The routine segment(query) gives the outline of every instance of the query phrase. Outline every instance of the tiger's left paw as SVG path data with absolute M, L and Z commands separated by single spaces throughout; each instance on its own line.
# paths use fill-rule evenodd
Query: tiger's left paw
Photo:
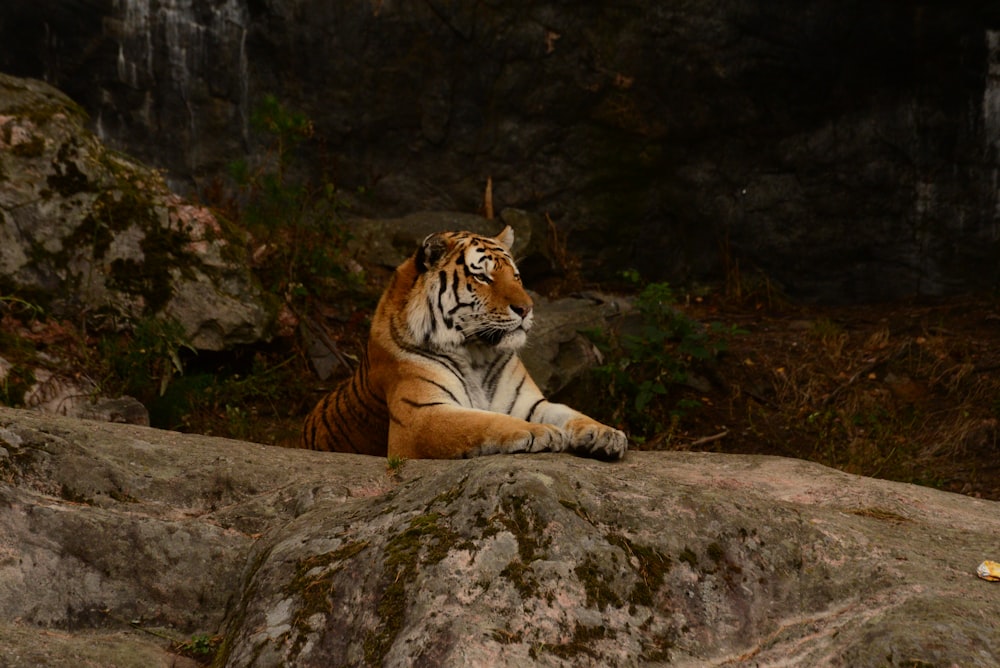
M 606 460 L 617 460 L 623 458 L 628 448 L 628 440 L 623 432 L 588 418 L 580 418 L 569 421 L 564 427 L 569 436 L 570 443 L 568 449 L 575 454 L 584 455 Z

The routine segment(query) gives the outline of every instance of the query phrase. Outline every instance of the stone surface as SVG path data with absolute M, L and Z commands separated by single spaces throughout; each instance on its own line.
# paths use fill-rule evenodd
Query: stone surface
M 994 666 L 1000 659 L 1000 585 L 975 578 L 974 569 L 985 558 L 996 557 L 1000 505 L 921 487 L 862 478 L 792 459 L 686 453 L 631 452 L 622 463 L 610 464 L 558 455 L 489 457 L 463 461 L 409 461 L 392 473 L 381 459 L 290 450 L 122 425 L 102 424 L 0 408 L 0 505 L 0 658 L 44 656 L 50 666 L 95 644 L 121 648 L 121 666 L 152 665 L 151 636 L 130 633 L 129 621 L 180 636 L 220 632 L 225 637 L 219 665 L 467 665 L 628 666 L 641 665 L 937 665 Z
M 198 349 L 219 350 L 232 345 L 258 342 L 269 337 L 276 310 L 252 278 L 243 247 L 226 239 L 218 220 L 206 208 L 190 205 L 168 190 L 160 174 L 108 149 L 84 127 L 85 113 L 65 95 L 41 82 L 0 75 L 0 290 L 40 305 L 59 317 L 89 316 L 120 323 L 155 316 L 172 318 L 181 324 L 189 344 Z
M 421 210 L 477 211 L 489 176 L 498 208 L 510 206 L 552 215 L 591 275 L 610 276 L 632 266 L 650 278 L 726 277 L 734 281 L 759 271 L 793 295 L 841 302 L 993 288 L 997 281 L 998 226 L 996 182 L 1000 160 L 1000 10 L 994 2 L 880 4 L 807 0 L 635 3 L 520 1 L 506 3 L 230 0 L 149 4 L 146 0 L 9 0 L 0 6 L 0 70 L 47 80 L 64 89 L 90 112 L 92 128 L 115 146 L 167 170 L 172 182 L 197 190 L 211 186 L 234 158 L 263 150 L 250 123 L 256 103 L 269 93 L 315 120 L 316 138 L 306 169 L 331 175 L 366 215 L 399 216 Z
M 0 356 L 0 387 L 4 387 L 3 402 L 32 409 L 43 413 L 103 421 L 143 425 L 148 426 L 150 422 L 148 410 L 142 403 L 132 397 L 124 396 L 113 398 L 101 395 L 98 386 L 85 376 L 72 377 L 40 367 L 24 370 Z

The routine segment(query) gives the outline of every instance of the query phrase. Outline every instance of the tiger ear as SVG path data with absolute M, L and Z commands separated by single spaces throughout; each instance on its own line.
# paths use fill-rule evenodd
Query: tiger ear
M 514 231 L 508 224 L 494 239 L 509 251 L 513 245 L 514 239 Z
M 426 237 L 417 251 L 415 259 L 418 272 L 423 273 L 436 264 L 447 251 L 449 247 L 448 240 L 444 233 L 433 233 Z

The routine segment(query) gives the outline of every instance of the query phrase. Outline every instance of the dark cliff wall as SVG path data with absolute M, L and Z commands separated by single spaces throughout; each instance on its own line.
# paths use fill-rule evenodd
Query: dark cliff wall
M 365 187 L 362 206 L 382 216 L 429 208 L 477 209 L 487 175 L 492 176 L 497 204 L 550 213 L 597 277 L 630 265 L 651 278 L 717 277 L 729 259 L 760 269 L 795 295 L 838 302 L 995 288 L 1000 250 L 997 187 L 1000 135 L 1000 13 L 990 3 L 898 2 L 747 0 L 644 2 L 508 2 L 265 0 L 9 0 L 0 11 L 0 68 L 15 75 L 42 77 L 63 89 L 90 111 L 95 130 L 110 143 L 168 170 L 174 183 L 196 190 L 221 173 L 228 161 L 256 148 L 248 120 L 255 101 L 269 92 L 316 120 L 313 159 L 347 191 Z

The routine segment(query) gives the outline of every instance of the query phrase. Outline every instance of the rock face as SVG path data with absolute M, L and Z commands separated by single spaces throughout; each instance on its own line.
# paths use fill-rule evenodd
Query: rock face
M 128 635 L 129 622 L 177 636 L 218 632 L 224 635 L 217 666 L 427 665 L 758 665 L 996 665 L 1000 658 L 1000 585 L 975 578 L 976 565 L 995 555 L 1000 505 L 919 487 L 860 478 L 797 460 L 687 453 L 632 453 L 617 465 L 563 456 L 497 456 L 465 461 L 408 461 L 393 476 L 382 459 L 299 451 L 0 409 L 0 662 L 59 666 L 83 646 L 99 665 L 170 665 L 148 635 Z M 55 636 L 29 632 L 35 625 L 62 630 Z M 94 652 L 118 651 L 116 662 Z
M 1000 167 L 1000 11 L 993 2 L 872 5 L 868 2 L 812 0 L 632 3 L 625 7 L 595 1 L 502 3 L 222 0 L 210 3 L 91 0 L 8 0 L 0 10 L 0 70 L 44 79 L 64 89 L 90 112 L 97 134 L 196 189 L 214 180 L 233 157 L 258 150 L 250 121 L 256 102 L 269 93 L 314 119 L 321 138 L 311 168 L 331 173 L 345 192 L 365 188 L 358 205 L 381 217 L 431 209 L 476 211 L 488 175 L 498 203 L 551 214 L 595 276 L 634 266 L 651 279 L 727 274 L 732 281 L 757 268 L 796 296 L 843 301 L 992 288 L 998 280 L 997 174 Z
M 0 74 L 0 291 L 35 302 L 61 317 L 76 317 L 83 314 L 133 322 L 143 317 L 166 316 L 179 322 L 190 345 L 216 351 L 231 345 L 267 339 L 275 311 L 252 279 L 242 248 L 225 240 L 219 222 L 206 208 L 189 205 L 169 191 L 160 174 L 108 149 L 84 127 L 85 113 L 64 95 L 42 82 L 14 78 Z

